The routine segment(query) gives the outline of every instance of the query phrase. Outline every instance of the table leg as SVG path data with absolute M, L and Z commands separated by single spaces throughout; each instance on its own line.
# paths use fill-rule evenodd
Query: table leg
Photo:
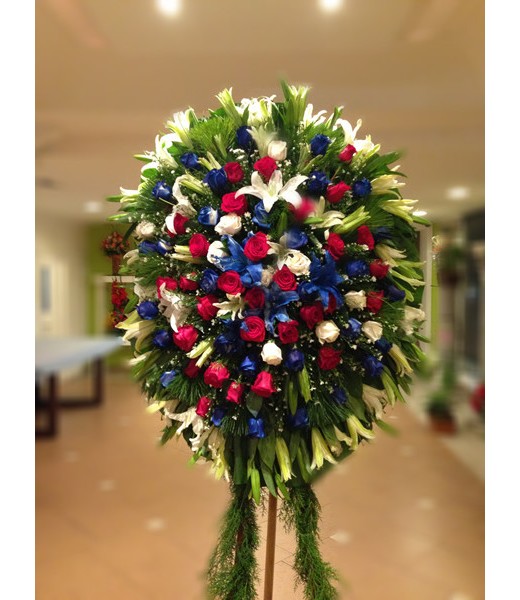
M 47 414 L 47 427 L 35 431 L 36 437 L 55 437 L 58 431 L 58 410 L 59 406 L 58 399 L 58 376 L 55 374 L 49 376 L 48 397 L 46 401 L 42 403 L 40 392 L 40 387 L 37 383 L 36 390 L 36 409 L 43 409 Z
M 102 404 L 104 397 L 104 383 L 103 362 L 103 358 L 97 358 L 93 363 L 94 390 L 94 395 L 93 402 L 96 406 Z

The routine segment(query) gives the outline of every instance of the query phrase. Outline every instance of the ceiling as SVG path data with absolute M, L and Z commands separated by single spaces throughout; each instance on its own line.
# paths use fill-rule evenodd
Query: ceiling
M 136 188 L 141 164 L 132 155 L 153 149 L 155 136 L 173 112 L 192 106 L 198 113 L 217 106 L 215 96 L 221 89 L 232 86 L 235 99 L 259 95 L 280 95 L 279 79 L 311 86 L 310 99 L 316 110 L 344 106 L 344 117 L 352 122 L 363 118 L 361 133 L 382 144 L 382 151 L 402 150 L 401 170 L 408 175 L 405 197 L 420 199 L 418 207 L 428 211 L 429 218 L 441 222 L 484 207 L 484 0 L 345 0 L 336 12 L 324 13 L 318 0 L 180 0 L 183 8 L 175 18 L 160 14 L 153 0 L 128 0 L 119 3 L 102 0 L 41 0 L 35 4 L 36 28 L 35 62 L 36 72 L 36 212 L 80 221 L 97 223 L 116 210 L 116 205 L 103 202 L 106 196 L 119 193 L 119 187 Z M 464 185 L 471 191 L 467 199 L 456 201 L 446 199 L 447 188 Z M 101 202 L 101 213 L 86 213 L 85 203 Z

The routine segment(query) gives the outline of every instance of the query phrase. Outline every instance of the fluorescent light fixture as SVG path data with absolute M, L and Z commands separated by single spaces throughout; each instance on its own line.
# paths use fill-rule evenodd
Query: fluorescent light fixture
M 164 14 L 168 16 L 173 16 L 177 15 L 180 11 L 181 7 L 181 0 L 156 0 L 156 4 L 158 9 Z
M 428 214 L 427 211 L 423 210 L 417 210 L 412 213 L 415 216 L 420 217 L 424 216 Z
M 448 189 L 446 194 L 448 199 L 453 200 L 462 200 L 467 199 L 470 195 L 470 191 L 468 187 L 464 186 L 455 186 Z
M 88 201 L 84 203 L 84 210 L 86 213 L 93 214 L 100 213 L 101 211 L 101 203 L 98 201 Z
M 343 0 L 319 0 L 320 5 L 323 10 L 329 12 L 333 12 L 337 10 L 342 6 L 343 2 Z

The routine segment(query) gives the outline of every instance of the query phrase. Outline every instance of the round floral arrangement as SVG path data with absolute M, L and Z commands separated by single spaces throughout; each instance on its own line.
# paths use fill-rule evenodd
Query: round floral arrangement
M 283 511 L 286 522 L 297 530 L 295 569 L 308 598 L 334 598 L 337 593 L 331 582 L 335 573 L 318 552 L 318 502 L 311 486 L 316 476 L 374 437 L 374 424 L 384 428 L 383 411 L 408 392 L 414 367 L 423 359 L 418 330 L 425 316 L 420 307 L 423 282 L 413 222 L 425 222 L 412 214 L 416 201 L 402 198 L 395 151 L 384 155 L 370 137 L 358 138 L 361 120 L 354 127 L 341 117 L 341 108 L 314 113 L 307 101 L 308 88 L 283 85 L 284 101 L 266 97 L 235 102 L 229 89 L 217 95 L 220 107 L 200 117 L 191 109 L 174 115 L 167 125 L 169 132 L 155 139 L 155 150 L 136 157 L 144 162 L 139 187 L 111 198 L 122 203 L 113 220 L 130 223 L 139 246 L 126 255 L 125 272 L 136 275 L 135 294 L 126 306 L 126 320 L 118 325 L 135 350 L 134 371 L 153 410 L 161 414 L 164 424 L 162 442 L 182 435 L 193 452 L 193 460 L 209 460 L 217 477 L 231 481 L 232 500 L 209 570 L 209 592 L 215 598 L 255 598 L 255 550 L 259 542 L 253 502 L 260 503 L 262 488 L 285 499 Z
M 113 231 L 104 239 L 101 246 L 103 251 L 107 256 L 122 255 L 128 250 L 128 243 L 124 239 L 122 235 L 116 231 Z

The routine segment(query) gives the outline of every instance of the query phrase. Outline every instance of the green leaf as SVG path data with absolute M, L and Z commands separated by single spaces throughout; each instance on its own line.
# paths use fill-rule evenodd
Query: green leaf
M 290 497 L 287 488 L 284 483 L 279 473 L 275 473 L 275 478 L 276 484 L 283 497 L 287 500 L 290 500 Z
M 261 494 L 260 491 L 260 475 L 258 470 L 252 465 L 250 465 L 249 470 L 250 474 L 251 488 L 252 496 L 258 506 L 260 503 Z
M 379 419 L 376 419 L 375 422 L 378 427 L 382 430 L 391 435 L 395 437 L 399 436 L 399 431 L 395 428 L 389 424 Z
M 234 483 L 238 485 L 245 484 L 247 481 L 247 472 L 243 457 L 243 450 L 240 437 L 236 436 L 233 440 L 234 457 L 233 478 Z
M 272 468 L 275 458 L 275 435 L 271 433 L 264 438 L 260 439 L 258 447 L 261 458 L 268 468 Z
M 260 466 L 264 481 L 270 492 L 273 496 L 277 497 L 277 489 L 272 475 L 271 468 L 266 465 L 262 460 Z
M 263 398 L 251 392 L 246 399 L 246 405 L 248 409 L 251 413 L 256 418 L 263 404 Z
M 300 446 L 301 435 L 299 431 L 298 431 L 291 433 L 289 447 L 289 454 L 292 463 L 295 459 L 297 454 L 298 447 Z

